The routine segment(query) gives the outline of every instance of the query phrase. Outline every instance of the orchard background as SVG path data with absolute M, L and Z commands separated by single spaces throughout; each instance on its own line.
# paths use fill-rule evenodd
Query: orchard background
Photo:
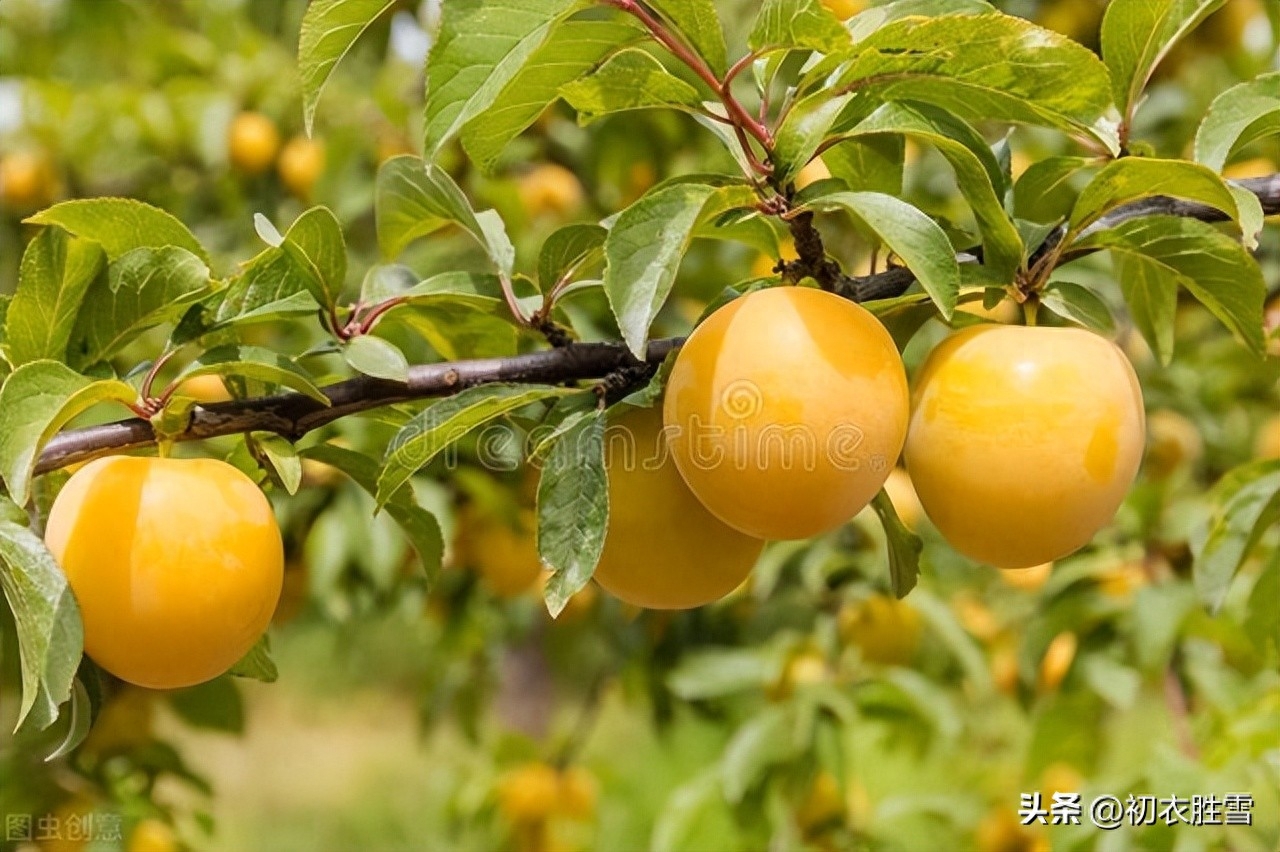
M 1280 176 L 1280 3 L 1261 0 L 771 0 L 509 0 L 188 0 L 3 0 L 0 4 L 0 461 L 0 797 L 5 849 L 687 849 L 1276 850 L 1280 835 L 1280 442 L 1272 292 L 1280 289 Z M 605 528 L 602 460 L 569 440 L 601 424 L 603 407 L 652 405 L 667 371 L 658 365 L 709 308 L 775 285 L 819 286 L 864 303 L 891 331 L 911 374 L 948 330 L 982 322 L 1081 325 L 1118 342 L 1141 377 L 1149 433 L 1141 472 L 1114 521 L 1080 552 L 1043 567 L 1003 572 L 960 557 L 925 518 L 902 470 L 891 474 L 884 501 L 829 535 L 768 545 L 748 581 L 719 603 L 687 611 L 645 611 L 617 601 L 589 581 Z M 117 681 L 82 656 L 78 608 L 38 535 L 69 469 L 106 452 L 157 452 L 227 459 L 264 486 L 285 534 L 285 587 L 268 638 L 230 673 L 191 689 L 152 692 Z M 1251 826 L 1020 827 L 1020 793 L 1253 795 Z

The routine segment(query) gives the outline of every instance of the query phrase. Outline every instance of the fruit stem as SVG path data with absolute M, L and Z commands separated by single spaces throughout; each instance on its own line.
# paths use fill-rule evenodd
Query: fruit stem
M 1025 324 L 1030 327 L 1036 326 L 1039 306 L 1039 298 L 1034 294 L 1030 294 L 1022 306 L 1024 314 Z

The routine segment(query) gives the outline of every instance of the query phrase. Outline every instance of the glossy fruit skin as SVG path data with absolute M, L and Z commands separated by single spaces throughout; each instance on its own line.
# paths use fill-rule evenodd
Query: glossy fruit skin
M 732 592 L 749 575 L 765 543 L 741 533 L 718 520 L 697 500 L 677 470 L 666 443 L 659 409 L 634 409 L 612 421 L 605 434 L 606 464 L 609 480 L 609 521 L 604 548 L 593 578 L 604 590 L 630 604 L 651 609 L 687 609 L 711 603 Z
M 326 151 L 323 142 L 303 136 L 297 136 L 289 140 L 281 151 L 277 165 L 277 172 L 284 186 L 296 197 L 305 201 L 310 199 L 315 184 L 324 170 L 326 161 Z
M 914 393 L 911 429 L 906 446 L 906 464 L 926 513 L 948 542 L 967 557 L 1001 568 L 1024 568 L 1055 560 L 1083 547 L 1114 516 L 1136 475 L 1144 450 L 1145 420 L 1141 389 L 1130 363 L 1113 343 L 1082 329 L 980 325 L 955 333 L 937 346 L 921 368 Z
M 280 147 L 280 136 L 275 124 L 269 117 L 257 112 L 242 112 L 235 116 L 230 125 L 228 135 L 228 149 L 230 162 L 236 168 L 249 174 L 262 174 L 274 163 Z
M 265 631 L 281 594 L 283 563 L 282 538 L 269 501 L 247 476 L 224 462 L 206 459 L 163 459 L 117 456 L 94 460 L 71 477 L 58 496 L 47 520 L 46 543 L 62 568 L 81 608 L 86 653 L 120 679 L 148 688 L 167 689 L 199 684 L 222 674 L 246 654 Z
M 744 533 L 763 539 L 803 539 L 829 531 L 848 521 L 870 502 L 889 476 L 902 449 L 908 421 L 908 388 L 902 361 L 889 333 L 867 310 L 834 294 L 807 287 L 776 287 L 748 294 L 719 309 L 694 330 L 678 354 L 667 385 L 664 415 L 675 463 L 692 490 L 714 515 Z

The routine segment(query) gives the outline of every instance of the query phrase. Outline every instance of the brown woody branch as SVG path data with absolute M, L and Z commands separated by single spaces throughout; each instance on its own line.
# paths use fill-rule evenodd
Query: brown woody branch
M 621 343 L 571 343 L 547 350 L 505 358 L 467 360 L 411 367 L 405 383 L 358 376 L 323 388 L 332 403 L 327 406 L 296 392 L 196 407 L 186 428 L 171 439 L 189 441 L 260 431 L 272 432 L 296 440 L 311 431 L 349 415 L 388 405 L 448 395 L 475 385 L 498 382 L 555 384 L 580 380 L 600 380 L 621 373 L 639 374 L 646 363 L 654 366 L 683 343 L 680 337 L 650 342 L 645 363 L 635 359 Z M 144 447 L 157 441 L 150 421 L 135 418 L 113 423 L 70 430 L 55 436 L 45 447 L 36 466 L 37 475 L 112 452 Z M 1090 230 L 1112 227 L 1124 221 L 1151 214 L 1183 216 L 1208 221 L 1222 221 L 1226 215 L 1212 207 L 1159 196 L 1119 207 L 1094 224 Z M 859 278 L 842 275 L 830 284 L 832 290 L 857 302 L 900 296 L 916 279 L 906 268 L 896 268 Z M 1279 174 L 1237 182 L 1258 197 L 1267 216 L 1280 214 L 1280 178 Z M 1062 237 L 1061 231 L 1053 233 L 1032 257 L 1051 249 Z M 810 263 L 820 259 L 813 245 L 805 251 Z M 799 227 L 812 230 L 812 221 L 806 220 Z M 968 262 L 981 253 L 971 253 Z

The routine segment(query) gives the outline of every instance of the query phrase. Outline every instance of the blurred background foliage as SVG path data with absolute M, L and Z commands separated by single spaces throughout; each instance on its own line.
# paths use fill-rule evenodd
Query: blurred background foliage
M 275 686 L 226 678 L 167 695 L 106 683 L 104 712 L 90 738 L 69 757 L 42 762 L 61 732 L 14 740 L 17 670 L 10 623 L 0 633 L 0 815 L 31 815 L 39 849 L 735 849 L 1274 850 L 1280 835 L 1280 550 L 1271 533 L 1216 616 L 1203 611 L 1191 589 L 1189 546 L 1211 485 L 1234 464 L 1280 456 L 1278 360 L 1254 361 L 1197 305 L 1180 306 L 1177 357 L 1162 369 L 1129 328 L 1117 332 L 1144 380 L 1151 438 L 1143 473 L 1117 521 L 1088 550 L 1052 566 L 1002 573 L 959 558 L 930 528 L 902 471 L 889 484 L 898 512 L 926 539 L 921 587 L 902 603 L 890 599 L 880 526 L 864 517 L 814 542 L 771 544 L 749 583 L 719 604 L 688 613 L 639 612 L 586 588 L 556 622 L 545 615 L 531 521 L 533 477 L 520 464 L 518 419 L 502 441 L 471 440 L 414 482 L 421 501 L 439 515 L 452 546 L 441 586 L 428 597 L 406 542 L 363 492 L 331 468 L 310 461 L 298 496 L 275 495 L 289 556 L 285 595 L 271 637 L 281 679 Z M 401 1 L 358 43 L 322 101 L 313 138 L 304 138 L 294 55 L 304 0 L 4 0 L 0 5 L 0 294 L 13 290 L 29 213 L 58 199 L 104 195 L 137 197 L 177 214 L 214 253 L 215 273 L 225 273 L 260 250 L 254 213 L 282 226 L 311 204 L 327 204 L 343 222 L 356 283 L 377 258 L 372 209 L 375 170 L 386 158 L 415 151 L 434 4 Z M 732 168 L 721 148 L 688 117 L 648 111 L 614 116 L 584 130 L 567 111 L 552 110 L 506 152 L 495 176 L 482 176 L 456 151 L 445 162 L 478 207 L 493 206 L 505 217 L 526 271 L 546 235 L 565 222 L 600 220 L 669 175 Z M 1163 156 L 1183 156 L 1212 97 L 1276 65 L 1276 4 L 1231 0 L 1163 64 L 1134 134 Z M 1086 827 L 1022 828 L 1015 814 L 1021 792 L 1105 794 L 1254 794 L 1253 826 L 1101 832 Z M 726 286 L 770 271 L 775 261 L 738 244 L 696 242 L 654 335 L 682 333 Z M 972 225 L 943 158 L 908 145 L 905 196 L 964 235 Z M 1104 0 L 1008 0 L 997 5 L 1096 47 Z M 985 128 L 1014 174 L 1070 145 L 1055 134 Z M 420 274 L 482 265 L 468 241 L 446 235 L 419 244 L 405 260 Z M 392 427 L 379 416 L 351 418 L 310 439 L 380 447 Z M 617 336 L 601 294 L 587 291 L 564 302 L 585 337 Z M 412 358 L 466 357 L 504 348 L 483 330 L 438 352 L 404 337 Z M 305 323 L 262 324 L 260 343 L 302 353 L 320 339 Z M 1242 150 L 1228 176 L 1275 173 L 1280 139 Z M 826 235 L 849 272 L 866 272 L 872 259 L 855 232 Z M 1280 287 L 1280 236 L 1269 226 L 1258 255 L 1271 288 Z M 947 329 L 931 324 L 906 351 L 910 368 Z M 750 0 L 733 0 L 723 18 L 745 28 Z M 1070 276 L 1107 276 L 1106 264 L 1083 263 Z M 235 444 L 213 442 L 195 451 L 226 455 Z M 831 2 L 850 14 L 864 1 Z

